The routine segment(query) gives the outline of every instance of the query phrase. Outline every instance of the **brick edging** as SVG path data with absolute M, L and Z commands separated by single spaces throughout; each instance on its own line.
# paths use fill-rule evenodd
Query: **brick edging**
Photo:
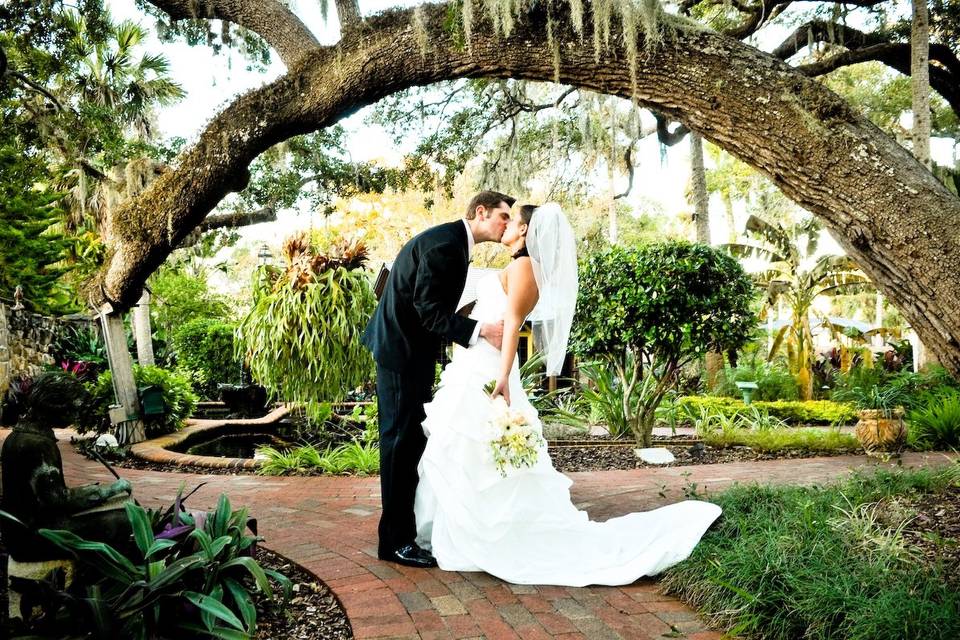
M 222 420 L 188 419 L 184 428 L 176 432 L 132 445 L 130 451 L 134 457 L 154 463 L 212 468 L 228 468 L 248 470 L 255 470 L 261 465 L 260 461 L 246 458 L 228 458 L 187 454 L 174 451 L 171 448 L 196 438 L 200 434 L 230 425 L 243 426 L 274 424 L 289 413 L 290 409 L 288 405 L 281 405 L 263 417 L 248 419 L 226 419 Z

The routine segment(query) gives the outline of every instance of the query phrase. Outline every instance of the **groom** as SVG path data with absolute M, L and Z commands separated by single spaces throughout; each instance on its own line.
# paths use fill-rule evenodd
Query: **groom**
M 443 338 L 468 346 L 483 338 L 500 349 L 503 323 L 482 323 L 456 314 L 456 306 L 464 288 L 470 253 L 475 243 L 500 240 L 510 219 L 510 209 L 516 199 L 494 191 L 483 191 L 473 197 L 467 209 L 465 219 L 435 226 L 417 235 L 402 247 L 392 267 L 380 302 L 362 338 L 377 363 L 377 392 L 379 415 L 382 505 L 378 555 L 382 559 L 416 567 L 436 567 L 434 557 L 414 543 L 416 535 L 414 504 L 418 479 L 418 463 L 427 442 L 421 424 L 425 417 L 424 404 L 431 400 L 436 366 Z

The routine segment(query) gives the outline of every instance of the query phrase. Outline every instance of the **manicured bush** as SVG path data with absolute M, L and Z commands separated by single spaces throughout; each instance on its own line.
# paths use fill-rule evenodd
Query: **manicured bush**
M 782 400 L 769 402 L 761 401 L 753 402 L 749 405 L 791 424 L 807 424 L 820 425 L 849 424 L 857 421 L 857 413 L 853 405 L 827 400 L 805 401 L 787 401 Z M 721 412 L 729 416 L 743 413 L 749 409 L 740 399 L 711 396 L 683 396 L 676 401 L 681 415 L 695 416 L 699 414 L 701 407 Z
M 571 346 L 584 360 L 601 359 L 616 373 L 616 383 L 624 398 L 624 419 L 639 444 L 649 447 L 656 411 L 665 394 L 674 386 L 683 367 L 709 351 L 724 352 L 742 347 L 754 329 L 755 319 L 750 307 L 753 290 L 751 281 L 735 259 L 711 247 L 683 242 L 667 242 L 629 249 L 618 246 L 591 256 L 581 265 L 576 317 L 572 329 Z
M 241 363 L 235 356 L 234 334 L 236 328 L 234 324 L 208 318 L 196 318 L 181 326 L 174 332 L 173 343 L 178 366 L 196 372 L 195 391 L 207 398 L 217 398 L 217 383 L 236 383 L 240 381 Z
M 723 508 L 723 515 L 709 530 L 687 560 L 664 572 L 660 585 L 698 609 L 706 617 L 738 637 L 767 639 L 900 640 L 906 638 L 952 640 L 960 636 L 960 594 L 955 587 L 954 578 L 936 558 L 925 557 L 902 532 L 914 515 L 898 505 L 898 497 L 940 492 L 957 482 L 958 466 L 939 471 L 881 472 L 859 475 L 839 485 L 827 487 L 736 486 L 710 498 Z
M 144 423 L 147 437 L 151 438 L 173 432 L 181 428 L 184 420 L 192 414 L 198 400 L 188 377 L 179 372 L 166 370 L 159 367 L 134 365 L 133 370 L 135 382 L 138 388 L 149 386 L 156 386 L 160 388 L 166 411 L 162 416 L 145 416 Z M 87 385 L 91 398 L 91 405 L 78 426 L 82 433 L 91 431 L 102 433 L 110 430 L 109 406 L 115 402 L 115 398 L 112 380 L 112 371 L 102 372 L 95 382 Z

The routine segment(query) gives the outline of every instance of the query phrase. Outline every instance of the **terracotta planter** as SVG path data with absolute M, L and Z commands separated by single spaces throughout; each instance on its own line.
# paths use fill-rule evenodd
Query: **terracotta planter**
M 855 428 L 855 434 L 858 440 L 868 454 L 876 452 L 896 453 L 901 451 L 906 441 L 906 429 L 903 419 L 903 408 L 897 408 L 886 416 L 882 410 L 859 410 L 859 420 Z

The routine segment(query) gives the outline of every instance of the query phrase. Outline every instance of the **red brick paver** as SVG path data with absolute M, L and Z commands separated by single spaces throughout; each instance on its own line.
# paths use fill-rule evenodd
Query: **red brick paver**
M 297 562 L 326 582 L 343 603 L 357 638 L 454 638 L 655 639 L 666 637 L 721 638 L 679 600 L 659 593 L 655 580 L 643 579 L 629 586 L 576 588 L 510 585 L 485 574 L 413 569 L 379 561 L 376 557 L 376 532 L 380 495 L 378 478 L 332 477 L 269 477 L 189 474 L 131 470 L 119 470 L 133 483 L 137 500 L 150 506 L 172 502 L 182 482 L 189 489 L 201 482 L 207 483 L 189 499 L 191 509 L 213 508 L 220 493 L 227 493 L 235 506 L 246 505 L 258 520 L 265 546 Z M 739 482 L 822 483 L 842 476 L 862 467 L 890 466 L 863 456 L 838 457 L 599 472 L 573 473 L 572 495 L 575 503 L 597 521 L 682 500 L 695 484 L 700 496 Z M 64 441 L 70 432 L 58 432 L 69 485 L 114 479 L 103 467 L 78 455 Z M 949 463 L 955 455 L 907 453 L 901 461 L 904 466 L 930 466 Z M 0 441 L 9 432 L 0 430 Z

